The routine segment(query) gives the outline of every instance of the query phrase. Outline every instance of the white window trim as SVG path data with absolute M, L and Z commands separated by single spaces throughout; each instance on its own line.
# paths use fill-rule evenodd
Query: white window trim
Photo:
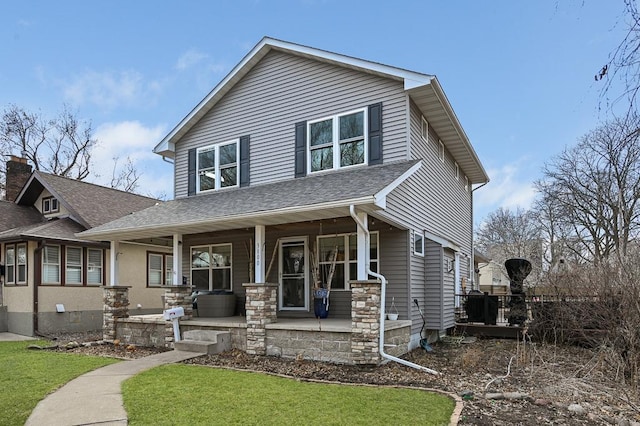
M 49 196 L 51 197 L 46 197 L 42 199 L 42 213 L 44 214 L 55 213 L 59 212 L 59 205 L 58 201 L 55 197 Z
M 469 191 L 469 181 L 468 176 L 465 175 L 465 191 Z
M 350 259 L 350 253 L 349 240 L 351 236 L 355 236 L 355 233 L 343 233 L 341 234 L 336 234 L 318 235 L 316 238 L 316 246 L 320 252 L 320 240 L 323 238 L 331 238 L 342 237 L 344 240 L 344 247 L 345 251 L 343 260 L 335 262 L 337 264 L 341 263 L 344 264 L 344 277 L 345 279 L 344 288 L 333 287 L 331 291 L 345 291 L 350 290 L 349 281 L 349 266 L 357 262 L 357 259 Z M 376 263 L 378 272 L 380 269 L 380 242 L 379 231 L 371 231 L 370 236 L 376 236 L 377 240 L 377 258 L 373 259 L 369 259 L 370 263 Z M 317 265 L 330 265 L 331 261 L 319 261 Z
M 423 140 L 428 141 L 429 127 L 428 121 L 426 120 L 424 116 L 422 116 L 421 119 L 421 136 Z
M 5 276 L 6 284 L 10 284 L 15 285 L 17 280 L 17 250 L 16 245 L 5 245 L 5 253 L 4 251 L 5 259 Z M 7 259 L 9 250 L 12 252 L 13 260 L 10 264 Z M 9 267 L 12 271 L 11 279 L 9 273 Z
M 196 151 L 196 193 L 202 193 L 240 187 L 239 186 L 240 178 L 240 141 L 238 137 L 237 139 L 219 143 L 197 148 Z M 221 187 L 221 169 L 219 163 L 220 157 L 219 153 L 220 147 L 236 143 L 236 160 L 235 164 L 236 170 L 236 185 Z M 211 150 L 212 148 L 215 152 L 215 160 L 214 164 L 215 176 L 215 181 L 214 188 L 203 190 L 200 189 L 200 172 L 199 157 L 200 152 Z
M 147 254 L 147 273 L 146 284 L 148 288 L 157 288 L 163 286 L 168 286 L 173 285 L 173 275 L 172 271 L 173 265 L 173 255 L 169 253 L 157 252 L 148 251 Z M 157 256 L 161 258 L 161 263 L 160 274 L 161 282 L 158 284 L 153 284 L 150 282 L 151 262 L 150 260 L 151 256 Z
M 460 175 L 460 168 L 457 162 L 454 162 L 455 172 L 455 177 L 457 181 L 459 181 Z
M 334 170 L 365 166 L 369 163 L 368 155 L 369 151 L 368 146 L 369 142 L 368 127 L 368 113 L 367 108 L 361 108 L 313 120 L 307 121 L 307 125 L 306 132 L 307 136 L 306 147 L 306 163 L 309 174 L 324 173 Z M 364 155 L 364 163 L 345 166 L 340 166 L 340 151 L 339 128 L 339 117 L 353 114 L 363 112 L 363 133 Z M 330 119 L 332 120 L 332 131 L 333 167 L 329 169 L 312 171 L 311 165 L 311 151 L 310 128 L 312 124 Z
M 438 140 L 438 156 L 442 163 L 446 162 L 445 161 L 445 151 L 443 142 L 440 140 Z
M 413 233 L 412 239 L 413 251 L 412 249 L 413 254 L 417 256 L 424 257 L 424 243 L 425 237 L 423 232 L 418 231 L 414 230 Z M 421 237 L 420 241 L 420 245 L 416 244 L 416 239 L 417 235 Z

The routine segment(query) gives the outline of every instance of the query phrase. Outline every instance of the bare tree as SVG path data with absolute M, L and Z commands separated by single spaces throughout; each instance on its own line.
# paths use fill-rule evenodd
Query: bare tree
M 119 157 L 114 157 L 113 159 L 114 163 L 110 185 L 113 188 L 117 188 L 129 192 L 134 192 L 138 187 L 138 183 L 140 176 L 133 162 L 130 157 L 127 157 L 124 165 L 118 172 L 118 167 Z
M 565 237 L 578 244 L 564 246 L 586 261 L 598 263 L 615 253 L 622 256 L 626 255 L 629 242 L 638 236 L 640 229 L 640 141 L 637 130 L 640 126 L 640 119 L 634 115 L 621 119 L 616 119 L 606 123 L 584 136 L 575 147 L 566 149 L 543 168 L 544 177 L 536 186 L 544 200 L 559 209 L 563 229 L 571 231 Z
M 636 98 L 640 89 L 640 14 L 637 7 L 636 0 L 624 0 L 624 12 L 621 18 L 625 27 L 625 35 L 618 45 L 611 53 L 607 61 L 595 75 L 595 80 L 603 82 L 601 101 L 606 103 L 609 108 L 621 101 L 626 100 L 629 104 L 628 112 L 636 110 Z M 620 91 L 614 86 L 618 83 L 622 84 Z
M 0 150 L 4 156 L 14 155 L 28 159 L 35 169 L 66 177 L 81 180 L 86 178 L 89 174 L 89 163 L 91 156 L 91 150 L 97 142 L 92 136 L 91 123 L 80 122 L 76 116 L 65 106 L 59 115 L 52 119 L 45 119 L 41 114 L 27 111 L 15 105 L 11 105 L 4 111 L 0 125 Z M 0 163 L 0 176 L 4 177 L 6 170 L 5 162 Z
M 504 208 L 500 208 L 490 213 L 476 233 L 476 246 L 498 263 L 503 265 L 505 260 L 516 257 L 526 258 L 532 263 L 533 271 L 530 275 L 530 285 L 534 283 L 542 269 L 543 243 L 536 218 L 532 211 L 519 208 L 514 211 Z
M 98 143 L 93 134 L 91 123 L 82 121 L 66 105 L 56 117 L 48 119 L 37 113 L 31 112 L 15 105 L 11 105 L 4 110 L 0 124 L 0 153 L 6 159 L 12 155 L 25 158 L 33 165 L 34 169 L 78 180 L 85 180 L 91 175 L 90 162 L 93 149 Z M 110 187 L 132 192 L 137 189 L 140 176 L 132 161 L 128 156 L 124 165 L 118 169 L 119 158 L 115 157 Z M 0 195 L 5 191 L 6 161 L 0 161 Z

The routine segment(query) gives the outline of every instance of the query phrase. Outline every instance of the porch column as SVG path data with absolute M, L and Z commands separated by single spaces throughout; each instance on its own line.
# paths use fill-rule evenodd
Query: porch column
M 182 260 L 183 256 L 182 249 L 182 234 L 173 234 L 173 263 L 172 267 L 173 273 L 173 280 L 172 285 L 177 286 L 182 285 Z
M 118 265 L 118 261 L 119 241 L 115 240 L 110 241 L 110 286 L 116 286 L 119 284 L 118 269 L 119 271 Z
M 191 296 L 192 286 L 181 286 L 171 286 L 166 288 L 164 298 L 165 301 L 164 310 L 170 309 L 176 307 L 183 307 L 184 311 L 184 316 L 180 320 L 187 320 L 192 318 L 193 314 L 193 305 Z M 173 347 L 174 341 L 173 325 L 171 321 L 165 321 L 165 347 Z
M 360 226 L 357 226 L 357 280 L 368 280 L 368 275 L 367 271 L 370 264 L 370 249 L 369 251 L 370 242 L 366 230 L 368 230 L 368 215 L 364 212 L 357 212 L 356 214 L 358 218 L 365 227 L 365 230 Z
M 110 342 L 113 342 L 116 338 L 116 323 L 119 318 L 129 318 L 129 305 L 128 292 L 129 286 L 117 286 L 111 285 L 103 288 L 103 340 Z
M 350 281 L 352 295 L 351 310 L 351 355 L 354 364 L 378 364 L 381 359 L 379 351 L 380 318 L 381 300 L 381 282 L 377 280 L 358 280 L 356 281 Z
M 265 250 L 265 225 L 256 225 L 255 228 L 254 269 L 255 273 L 254 282 L 257 283 L 265 283 L 265 264 L 264 260 Z
M 243 283 L 246 294 L 246 322 L 247 328 L 246 333 L 247 337 L 246 352 L 252 355 L 266 355 L 267 345 L 266 340 L 266 324 L 277 322 L 277 299 L 276 295 L 278 285 L 274 283 Z

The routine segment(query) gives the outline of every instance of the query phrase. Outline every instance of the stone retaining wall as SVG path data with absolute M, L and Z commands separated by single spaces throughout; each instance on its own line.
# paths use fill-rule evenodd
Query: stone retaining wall
M 351 364 L 351 333 L 347 332 L 337 332 L 289 330 L 278 330 L 268 329 L 266 337 L 267 345 L 266 355 L 275 356 L 292 359 L 303 359 L 330 362 L 340 364 Z

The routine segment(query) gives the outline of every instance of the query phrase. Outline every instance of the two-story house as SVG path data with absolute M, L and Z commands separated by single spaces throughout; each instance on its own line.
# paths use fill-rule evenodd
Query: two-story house
M 0 201 L 0 330 L 25 335 L 101 330 L 103 323 L 103 286 L 111 279 L 107 260 L 110 256 L 109 245 L 77 237 L 79 232 L 154 205 L 159 200 L 33 170 L 24 158 L 12 157 L 7 163 L 6 200 Z M 160 312 L 162 308 L 163 281 L 155 279 L 153 270 L 138 267 L 145 264 L 148 250 L 165 257 L 171 254 L 170 241 L 163 247 L 155 240 L 152 245 L 142 243 L 121 245 L 118 254 L 122 264 L 120 272 L 123 281 L 131 284 L 130 301 L 134 307 L 133 312 L 146 313 Z
M 352 319 L 352 281 L 384 278 L 387 293 L 381 309 L 388 311 L 393 303 L 401 321 L 410 321 L 411 347 L 419 345 L 423 323 L 418 309 L 425 311 L 426 327 L 433 338 L 454 326 L 455 291 L 460 291 L 462 281 L 472 279 L 472 185 L 485 183 L 489 179 L 436 77 L 271 38 L 263 38 L 215 88 L 154 148 L 154 152 L 174 162 L 175 199 L 81 233 L 84 238 L 111 241 L 112 248 L 123 242 L 154 238 L 173 238 L 174 246 L 172 273 L 197 289 L 233 291 L 238 297 L 242 311 L 245 282 L 277 284 L 277 318 L 313 318 L 313 270 L 317 265 L 324 287 L 333 264 L 334 273 L 330 286 L 329 319 Z

